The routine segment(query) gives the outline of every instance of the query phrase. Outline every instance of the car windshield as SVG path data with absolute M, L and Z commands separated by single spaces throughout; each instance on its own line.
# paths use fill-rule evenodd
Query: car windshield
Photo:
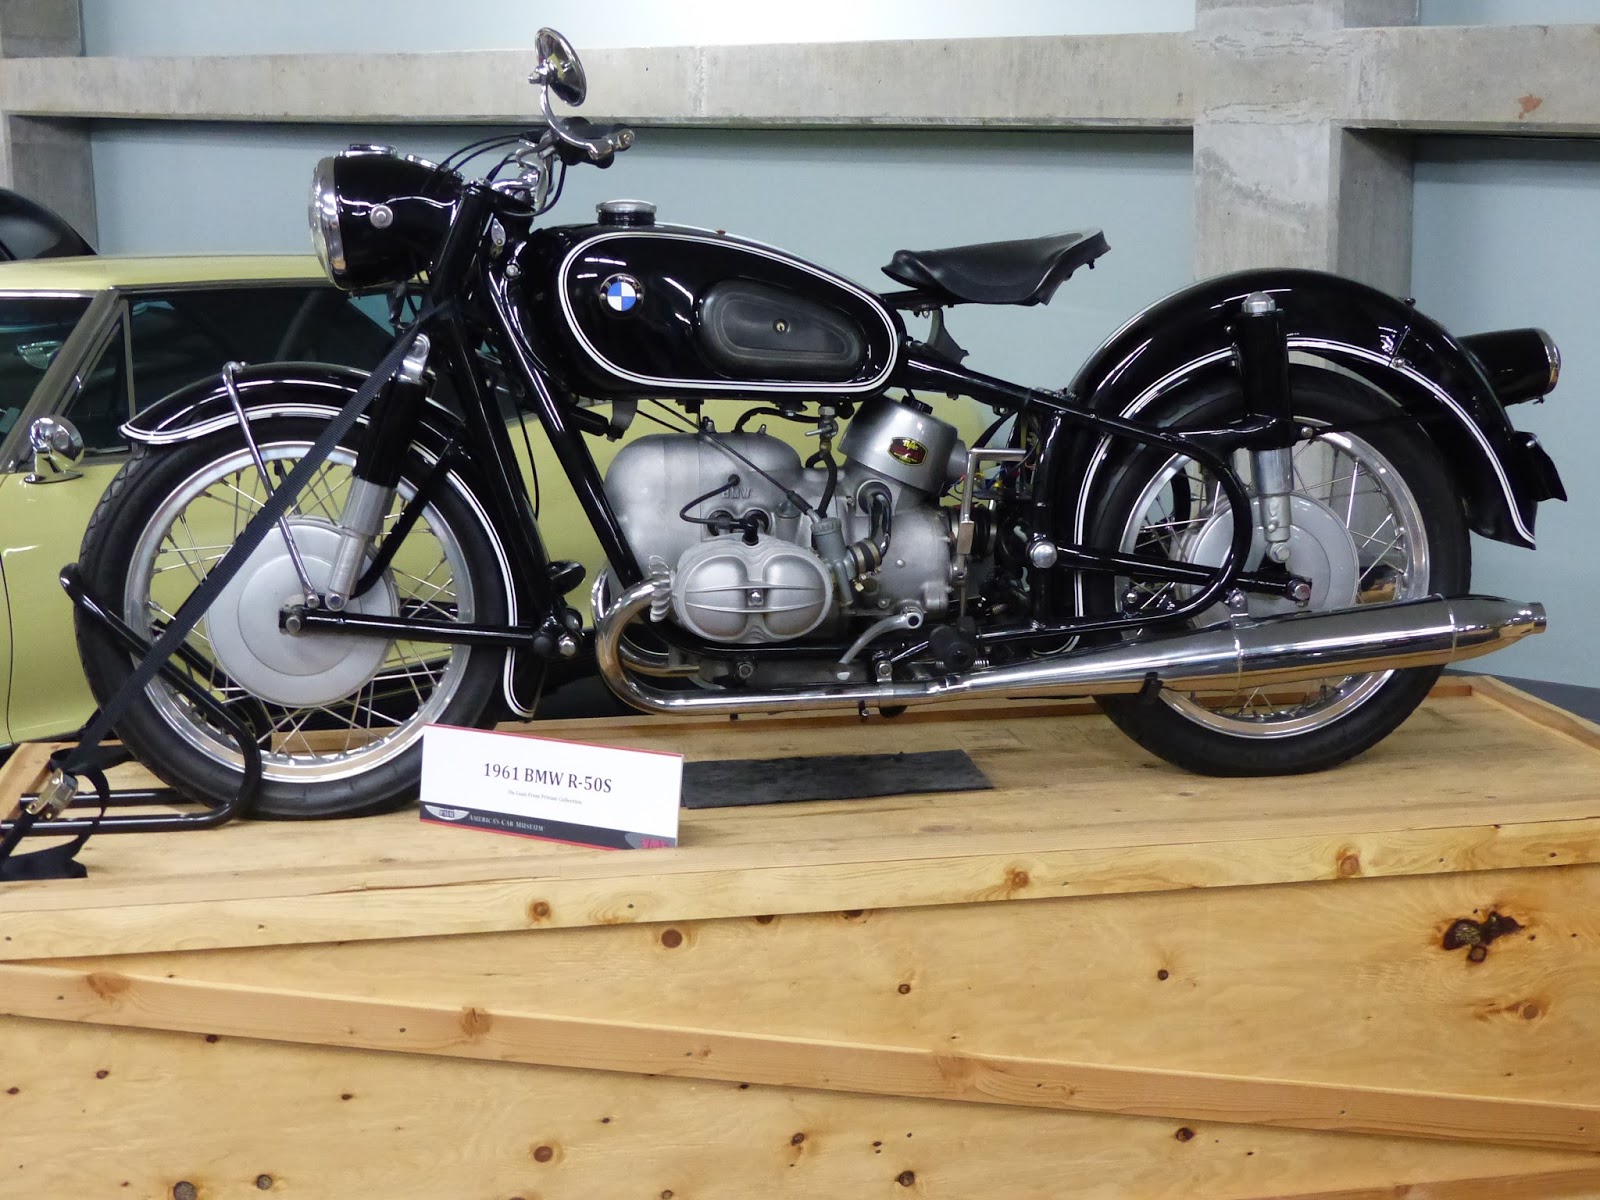
M 380 360 L 390 344 L 392 333 L 344 293 L 325 285 L 263 286 L 236 285 L 130 293 L 125 320 L 87 373 L 65 413 L 79 429 L 88 452 L 113 452 L 126 447 L 119 427 L 136 412 L 196 380 L 217 374 L 225 362 L 315 361 L 369 369 Z
M 84 314 L 91 302 L 88 296 L 0 296 L 0 438 L 9 433 L 62 344 Z

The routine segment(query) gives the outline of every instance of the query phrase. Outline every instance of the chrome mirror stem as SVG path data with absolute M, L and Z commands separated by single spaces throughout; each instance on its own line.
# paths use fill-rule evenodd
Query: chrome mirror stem
M 67 418 L 59 416 L 38 417 L 29 427 L 28 440 L 33 457 L 33 468 L 23 481 L 30 484 L 41 484 L 61 482 L 82 477 L 83 472 L 73 469 L 83 456 L 84 446 L 81 434 Z

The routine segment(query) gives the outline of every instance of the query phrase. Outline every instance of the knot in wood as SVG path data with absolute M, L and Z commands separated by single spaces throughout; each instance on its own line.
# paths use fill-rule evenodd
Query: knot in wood
M 1458 919 L 1449 926 L 1442 940 L 1443 948 L 1451 951 L 1465 947 L 1469 948 L 1468 961 L 1476 963 L 1485 960 L 1488 946 L 1498 938 L 1520 931 L 1523 927 L 1517 920 L 1492 910 L 1481 922 L 1468 918 Z

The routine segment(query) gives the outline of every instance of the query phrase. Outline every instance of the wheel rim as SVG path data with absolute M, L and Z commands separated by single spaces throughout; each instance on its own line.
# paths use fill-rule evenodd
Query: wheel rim
M 185 644 L 199 656 L 188 672 L 259 734 L 265 780 L 304 783 L 335 780 L 366 773 L 413 747 L 429 722 L 439 719 L 463 683 L 469 649 L 392 641 L 375 673 L 350 694 L 332 703 L 295 707 L 264 702 L 231 682 L 219 671 L 203 617 Z M 165 497 L 137 537 L 124 594 L 124 621 L 153 640 L 264 503 L 267 491 L 246 448 L 205 463 Z M 460 539 L 433 505 L 428 505 L 389 569 L 386 582 L 403 613 L 465 622 L 475 617 L 473 589 Z M 187 699 L 158 677 L 146 691 L 162 721 L 196 751 L 242 769 L 242 758 L 229 735 L 199 713 Z M 333 522 L 339 517 L 355 456 L 342 446 L 330 454 L 287 514 L 291 522 Z M 260 447 L 275 487 L 280 484 L 311 444 L 289 440 Z M 415 489 L 403 481 L 383 520 L 384 532 L 391 527 Z
M 1430 594 L 1429 546 L 1419 504 L 1393 465 L 1373 444 L 1351 434 L 1323 431 L 1291 448 L 1296 505 L 1306 502 L 1333 516 L 1348 535 L 1355 554 L 1355 604 L 1380 603 L 1421 598 Z M 1328 726 L 1369 700 L 1394 674 L 1386 671 L 1354 676 L 1332 676 L 1285 688 L 1176 692 L 1164 688 L 1161 701 L 1194 723 L 1232 736 L 1269 739 L 1302 734 Z M 1134 503 L 1119 542 L 1123 551 L 1194 561 L 1204 530 L 1215 528 L 1219 516 L 1231 520 L 1213 476 L 1191 460 L 1177 455 L 1156 472 Z M 1116 585 L 1125 612 L 1153 612 L 1173 605 L 1185 597 L 1178 585 L 1138 583 L 1118 578 Z M 1250 614 L 1258 617 L 1285 610 L 1284 603 L 1251 596 Z M 1234 465 L 1253 498 L 1247 454 L 1241 453 Z M 1338 560 L 1339 546 L 1318 545 L 1330 562 Z M 1260 532 L 1250 565 L 1257 565 Z M 1335 596 L 1320 607 L 1338 607 Z M 1299 418 L 1302 425 L 1313 429 L 1316 423 Z

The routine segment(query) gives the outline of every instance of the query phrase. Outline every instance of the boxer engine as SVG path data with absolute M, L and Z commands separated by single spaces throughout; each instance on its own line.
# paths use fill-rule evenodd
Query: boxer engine
M 938 498 L 964 473 L 966 451 L 952 426 L 931 416 L 919 404 L 879 398 L 864 402 L 840 439 L 831 495 L 827 469 L 805 467 L 794 447 L 764 432 L 658 434 L 638 438 L 620 451 L 605 476 L 606 491 L 624 532 L 646 572 L 669 583 L 669 596 L 652 612 L 711 642 L 754 646 L 812 635 L 840 637 L 862 622 L 909 616 L 907 628 L 950 611 L 953 588 L 955 507 L 941 508 Z

